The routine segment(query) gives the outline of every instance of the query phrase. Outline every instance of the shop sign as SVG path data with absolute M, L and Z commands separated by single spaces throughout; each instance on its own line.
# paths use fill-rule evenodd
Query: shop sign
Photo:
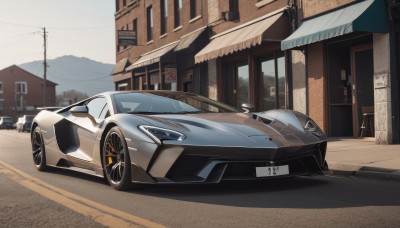
M 191 81 L 192 81 L 193 73 L 193 69 L 189 69 L 188 71 L 187 69 L 185 76 L 184 74 L 183 80 L 184 82 Z
M 118 42 L 119 46 L 132 46 L 136 45 L 137 41 L 136 31 L 132 30 L 118 30 Z
M 380 72 L 382 73 L 376 73 L 374 76 L 374 85 L 375 89 L 382 88 L 387 88 L 389 87 L 388 78 L 388 73 L 384 72 Z
M 160 83 L 160 77 L 158 72 L 157 72 L 150 74 L 150 83 L 151 85 L 155 85 Z
M 165 67 L 165 83 L 176 83 L 177 81 L 177 71 L 176 67 Z

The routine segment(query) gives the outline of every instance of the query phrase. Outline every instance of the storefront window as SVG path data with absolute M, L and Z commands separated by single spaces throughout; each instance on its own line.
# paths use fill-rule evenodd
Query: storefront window
M 260 105 L 260 110 L 270 110 L 280 108 L 285 108 L 285 60 L 284 56 L 276 57 L 272 56 L 269 58 L 265 58 L 261 60 L 260 65 L 260 70 L 261 74 L 260 77 L 262 80 L 261 86 Z
M 276 85 L 275 74 L 276 76 L 275 68 L 275 64 L 274 59 L 270 59 L 272 60 L 267 60 L 262 62 L 261 65 L 261 70 L 263 81 L 263 96 L 262 100 L 263 106 L 263 110 L 270 110 L 275 108 L 276 106 Z
M 242 62 L 244 63 L 239 63 L 237 67 L 237 74 L 236 99 L 236 103 L 239 108 L 243 103 L 248 103 L 249 101 L 249 95 L 248 97 L 249 91 L 249 70 L 247 62 Z
M 281 57 L 277 59 L 278 79 L 278 85 L 279 93 L 278 97 L 279 101 L 278 105 L 279 104 L 278 108 L 283 109 L 285 108 L 285 58 L 283 57 Z

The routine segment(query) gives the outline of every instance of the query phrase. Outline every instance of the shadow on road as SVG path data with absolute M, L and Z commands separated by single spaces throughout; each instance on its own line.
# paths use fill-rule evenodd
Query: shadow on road
M 269 208 L 338 208 L 349 207 L 372 206 L 400 206 L 400 198 L 395 196 L 400 189 L 400 185 L 396 183 L 373 181 L 369 181 L 346 178 L 324 177 L 295 177 L 293 178 L 287 178 L 247 182 L 234 182 L 211 185 L 195 185 L 151 186 L 138 190 L 132 192 L 132 193 L 156 197 L 193 202 L 240 207 Z M 393 188 L 387 188 L 383 189 L 380 184 L 391 186 L 393 183 Z
M 137 195 L 155 198 L 171 199 L 181 201 L 218 205 L 222 205 L 238 207 L 261 208 L 304 208 L 309 209 L 322 208 L 341 208 L 371 206 L 400 206 L 400 197 L 395 197 L 400 190 L 400 185 L 395 182 L 391 182 L 367 180 L 352 178 L 341 178 L 329 176 L 320 176 L 316 177 L 302 177 L 280 178 L 267 180 L 255 181 L 226 182 L 218 184 L 168 185 L 140 185 L 138 189 L 132 190 L 125 195 L 128 202 L 132 196 L 132 202 Z M 69 170 L 56 169 L 52 169 L 51 173 L 90 181 L 102 185 L 108 185 L 105 179 Z M 111 186 L 106 186 L 114 191 Z

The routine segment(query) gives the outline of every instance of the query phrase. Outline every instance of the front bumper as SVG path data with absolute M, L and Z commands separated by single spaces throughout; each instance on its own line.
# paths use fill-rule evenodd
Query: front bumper
M 270 177 L 256 177 L 256 167 L 263 167 L 271 165 L 278 166 L 289 165 L 289 176 L 298 175 L 322 175 L 327 168 L 325 159 L 327 142 L 325 141 L 314 144 L 293 147 L 275 148 L 250 148 L 228 147 L 222 147 L 179 145 L 164 145 L 156 150 L 146 169 L 142 169 L 140 165 L 133 163 L 132 177 L 134 182 L 155 183 L 218 183 L 222 181 L 237 180 L 248 180 L 268 178 Z

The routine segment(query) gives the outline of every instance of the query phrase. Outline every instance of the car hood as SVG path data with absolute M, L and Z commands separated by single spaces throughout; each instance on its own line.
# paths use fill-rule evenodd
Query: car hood
M 149 125 L 177 131 L 182 133 L 187 137 L 182 143 L 188 144 L 205 145 L 237 146 L 254 147 L 277 147 L 298 145 L 302 145 L 316 142 L 316 138 L 312 136 L 302 128 L 299 128 L 300 122 L 296 126 L 296 121 L 292 121 L 292 124 L 286 124 L 276 119 L 258 119 L 256 114 L 246 113 L 198 113 L 200 114 L 170 115 L 140 115 L 141 119 L 149 123 Z

